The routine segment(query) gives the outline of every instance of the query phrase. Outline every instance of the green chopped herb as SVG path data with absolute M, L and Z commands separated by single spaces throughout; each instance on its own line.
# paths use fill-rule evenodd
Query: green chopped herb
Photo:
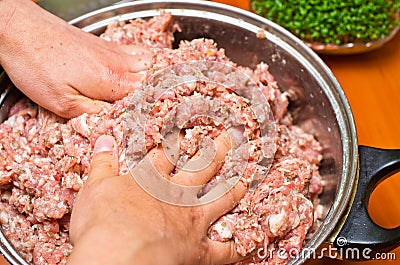
M 252 11 L 284 27 L 304 41 L 311 43 L 333 44 L 340 45 L 347 43 L 364 43 L 376 40 L 388 36 L 393 29 L 400 24 L 399 12 L 400 8 L 400 0 L 312 0 L 250 0 Z
M 267 214 L 264 210 L 261 215 L 261 217 L 265 216 Z

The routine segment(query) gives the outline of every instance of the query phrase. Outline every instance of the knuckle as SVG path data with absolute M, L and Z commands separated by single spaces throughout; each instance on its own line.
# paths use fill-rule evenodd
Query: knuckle
M 204 237 L 200 242 L 199 246 L 200 246 L 198 258 L 199 259 L 197 264 L 213 264 L 211 261 L 212 251 L 206 239 Z
M 113 152 L 111 151 L 104 151 L 94 156 L 92 162 L 92 169 L 95 168 L 103 168 L 101 169 L 113 168 Z
M 226 194 L 226 199 L 231 203 L 236 203 L 237 200 L 235 195 L 234 188 L 233 186 L 233 188 L 229 190 Z
M 229 254 L 229 258 L 231 262 L 235 262 L 237 259 L 237 253 L 235 245 L 233 241 L 229 242 L 229 249 L 230 247 Z
M 77 112 L 80 106 L 79 100 L 74 96 L 70 95 L 61 95 L 57 100 L 57 104 L 53 105 L 54 109 L 53 111 L 58 115 L 65 118 L 72 118 L 75 116 L 77 116 Z
M 175 174 L 175 179 L 173 176 L 171 179 L 173 183 L 184 186 L 192 186 L 194 182 L 196 179 L 196 175 L 190 172 L 180 171 L 176 176 Z
M 90 200 L 97 201 L 101 200 L 102 196 L 107 192 L 103 192 L 108 190 L 110 186 L 110 179 L 115 176 L 103 176 L 99 175 L 103 172 L 91 172 L 82 190 L 84 190 L 85 194 L 86 194 L 85 198 L 90 198 Z
M 220 142 L 225 148 L 229 149 L 231 146 L 231 141 L 229 136 L 230 135 L 225 132 L 225 131 L 223 132 L 222 132 L 218 138 L 219 140 L 220 138 Z

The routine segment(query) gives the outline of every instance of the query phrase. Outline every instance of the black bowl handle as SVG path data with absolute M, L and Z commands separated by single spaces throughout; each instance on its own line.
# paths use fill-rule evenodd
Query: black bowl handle
M 376 254 L 381 253 L 388 252 L 400 246 L 400 226 L 393 229 L 389 229 L 383 228 L 373 222 L 367 210 L 371 193 L 379 183 L 400 170 L 400 150 L 394 150 L 381 149 L 363 146 L 359 146 L 359 164 L 360 168 L 358 185 L 352 206 L 343 226 L 334 241 L 334 245 L 337 249 L 340 256 L 344 259 L 366 260 L 374 258 Z

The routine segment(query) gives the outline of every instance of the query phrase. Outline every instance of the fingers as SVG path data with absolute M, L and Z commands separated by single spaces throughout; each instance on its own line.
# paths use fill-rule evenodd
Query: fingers
M 145 72 L 139 72 L 135 73 L 127 71 L 122 71 L 118 69 L 114 69 L 104 68 L 97 80 L 97 83 L 95 79 L 91 85 L 89 90 L 87 86 L 85 91 L 82 87 L 74 87 L 74 89 L 83 95 L 97 100 L 102 100 L 110 102 L 113 102 L 122 98 L 126 96 L 136 88 L 140 87 L 146 74 Z
M 214 140 L 214 144 L 213 148 L 207 148 L 207 150 L 203 150 L 199 151 L 196 155 L 192 157 L 186 165 L 170 180 L 177 184 L 189 186 L 196 186 L 201 185 L 207 183 L 210 179 L 214 177 L 224 162 L 225 156 L 231 147 L 231 143 L 230 138 L 228 133 L 224 131 Z
M 152 149 L 147 155 L 148 156 L 150 160 L 152 165 L 156 168 L 159 173 L 167 179 L 169 179 L 170 174 L 174 168 L 174 166 L 167 158 L 164 153 L 163 147 L 160 145 L 156 146 L 158 147 Z
M 89 69 L 89 72 L 84 75 L 91 77 L 83 84 L 75 83 L 72 87 L 81 94 L 93 99 L 111 102 L 121 99 L 126 96 L 136 88 L 140 87 L 147 75 L 146 70 L 152 66 L 153 60 L 153 53 L 147 48 L 134 45 L 124 45 L 122 46 L 111 43 L 106 44 L 110 45 L 112 50 L 111 54 L 108 54 L 109 63 L 99 65 L 93 69 Z M 80 75 L 76 78 L 79 79 Z
M 114 137 L 106 135 L 101 135 L 97 140 L 94 147 L 92 161 L 88 178 L 87 183 L 92 183 L 101 179 L 118 175 L 118 149 Z
M 114 84 L 111 85 L 114 86 L 114 89 L 108 93 L 104 94 L 102 99 L 108 101 L 113 101 L 118 100 L 126 96 L 136 88 L 140 87 L 147 73 L 143 72 L 139 72 L 135 73 L 131 72 L 127 72 L 118 77 L 116 77 Z M 103 91 L 107 91 L 106 87 Z
M 129 71 L 133 72 L 137 72 L 149 69 L 152 65 L 153 61 L 153 55 L 152 51 L 148 48 L 142 46 L 132 45 L 121 45 L 120 48 L 122 51 L 130 55 L 128 58 L 129 58 L 127 62 L 128 63 Z
M 218 219 L 223 215 L 233 209 L 246 193 L 247 189 L 244 183 L 239 180 L 236 185 L 232 187 L 232 183 L 224 182 L 220 183 L 206 194 L 200 198 L 200 202 L 204 203 L 203 208 L 205 215 L 208 220 L 207 224 L 212 223 Z M 234 179 L 231 180 L 234 182 Z
M 128 54 L 130 56 L 122 56 L 123 64 L 127 67 L 124 72 L 114 71 L 110 71 L 109 74 L 110 75 L 108 80 L 110 80 L 117 85 L 110 93 L 105 90 L 106 92 L 100 99 L 110 101 L 114 101 L 120 99 L 124 97 L 136 87 L 139 87 L 142 83 L 143 80 L 146 75 L 143 71 L 149 69 L 153 64 L 153 58 L 154 54 L 150 49 L 143 47 L 135 45 L 129 44 L 131 45 L 118 45 L 118 47 L 124 54 Z
M 222 242 L 214 241 L 210 239 L 208 239 L 209 245 L 210 255 L 213 259 L 211 264 L 228 264 L 235 263 L 245 258 L 238 254 L 233 240 L 232 240 L 226 242 Z

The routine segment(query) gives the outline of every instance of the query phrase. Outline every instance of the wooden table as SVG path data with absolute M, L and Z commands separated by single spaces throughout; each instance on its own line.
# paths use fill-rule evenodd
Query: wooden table
M 367 54 L 341 57 L 322 57 L 331 69 L 344 89 L 352 108 L 357 127 L 359 144 L 383 148 L 400 148 L 400 33 L 392 41 L 380 49 Z M 378 186 L 371 198 L 369 207 L 372 218 L 379 224 L 385 227 L 392 228 L 400 225 L 400 174 L 396 174 Z M 356 263 L 327 259 L 309 261 L 306 265 L 320 265 L 325 264 L 340 265 Z M 400 247 L 393 251 L 397 257 L 397 261 L 370 261 L 355 264 L 375 265 L 382 264 L 400 264 Z M 248 9 L 248 0 L 217 0 L 244 9 Z M 8 265 L 4 259 L 0 258 L 0 265 Z
M 356 124 L 359 144 L 382 148 L 395 148 L 400 149 L 400 33 L 395 38 L 380 49 L 367 54 L 348 56 L 344 57 L 324 56 L 323 59 L 333 72 L 344 90 L 351 106 Z M 393 228 L 400 225 L 400 174 L 398 173 L 386 180 L 377 187 L 373 193 L 369 205 L 369 211 L 372 219 L 378 224 L 387 228 Z M 369 261 L 356 264 L 376 265 L 381 264 L 400 264 L 400 247 L 393 251 L 397 257 L 397 261 Z M 315 265 L 320 264 L 355 264 L 350 262 L 326 260 L 326 259 L 307 263 Z
M 345 92 L 353 112 L 357 128 L 359 144 L 382 148 L 400 148 L 400 33 L 393 40 L 378 50 L 366 54 L 341 57 L 326 56 L 322 58 L 331 69 L 337 78 Z M 377 187 L 372 195 L 369 206 L 369 211 L 372 219 L 378 224 L 387 228 L 393 228 L 400 225 L 400 174 L 398 173 L 386 180 Z M 398 260 L 390 261 L 369 261 L 356 264 L 376 265 L 381 264 L 400 264 L 400 247 L 393 251 Z M 353 264 L 355 263 L 325 259 L 306 263 L 315 265 L 330 264 Z

